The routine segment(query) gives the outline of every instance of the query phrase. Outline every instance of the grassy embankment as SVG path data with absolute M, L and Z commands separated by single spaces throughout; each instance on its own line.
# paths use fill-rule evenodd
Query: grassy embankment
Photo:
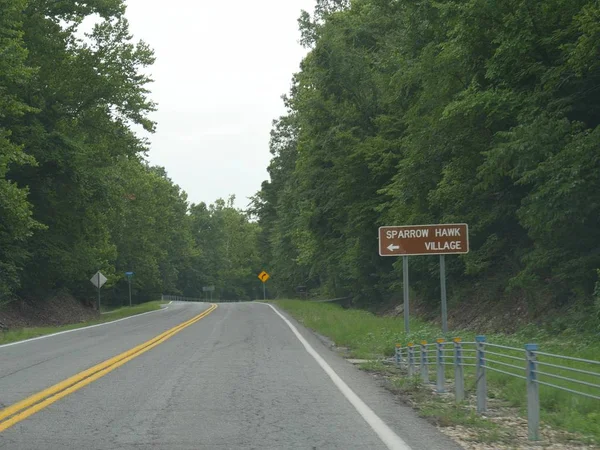
M 54 327 L 39 327 L 16 329 L 0 333 L 0 345 L 4 344 L 33 338 L 45 335 L 74 329 L 97 324 L 109 322 L 131 316 L 160 309 L 163 302 L 159 301 L 153 301 L 130 307 L 123 307 L 110 311 L 110 314 L 105 314 L 96 319 L 90 321 Z
M 275 302 L 307 327 L 333 340 L 337 346 L 348 348 L 350 355 L 355 358 L 376 359 L 393 356 L 396 342 L 404 346 L 410 341 L 417 343 L 422 341 L 435 342 L 436 338 L 444 337 L 448 340 L 460 336 L 465 342 L 474 341 L 475 333 L 468 331 L 455 331 L 446 337 L 433 325 L 417 320 L 411 320 L 411 332 L 409 336 L 405 335 L 402 318 L 379 317 L 365 311 L 344 309 L 333 304 L 284 300 Z M 540 386 L 541 417 L 543 422 L 557 429 L 584 435 L 589 443 L 600 443 L 600 401 L 586 398 L 545 386 Z M 600 359 L 600 340 L 596 337 L 564 333 L 559 336 L 552 336 L 538 328 L 530 327 L 511 335 L 486 335 L 487 342 L 521 348 L 527 343 L 538 343 L 540 351 L 594 360 Z M 499 373 L 488 371 L 488 397 L 503 400 L 507 406 L 517 408 L 522 416 L 526 418 L 526 388 L 524 380 Z M 480 426 L 486 427 L 469 409 L 428 405 L 421 413 L 428 416 L 443 415 L 442 421 L 464 424 L 479 422 Z M 600 385 L 600 376 L 580 374 L 553 368 L 539 367 L 543 371 Z M 544 376 L 541 380 L 594 395 L 600 395 L 600 389 Z M 544 357 L 543 361 L 585 370 L 600 374 L 600 366 L 588 365 L 560 359 L 553 359 Z M 492 356 L 488 357 L 524 368 L 524 363 L 514 360 L 511 356 L 523 357 L 525 353 L 491 349 L 507 357 Z M 397 375 L 392 379 L 399 389 L 406 390 L 408 384 L 417 390 L 421 381 L 417 377 L 412 380 Z M 465 389 L 470 393 L 475 393 L 474 367 L 465 367 Z M 453 368 L 449 360 L 446 372 L 446 380 L 454 380 Z M 372 362 L 366 369 L 385 371 L 385 365 Z M 523 371 L 496 364 L 501 369 L 524 375 Z M 430 368 L 430 380 L 435 376 L 435 368 Z

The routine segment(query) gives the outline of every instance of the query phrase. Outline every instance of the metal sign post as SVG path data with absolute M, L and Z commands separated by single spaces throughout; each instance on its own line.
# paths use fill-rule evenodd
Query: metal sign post
M 263 299 L 265 302 L 266 298 L 266 282 L 269 280 L 270 276 L 267 272 L 263 270 L 258 276 L 258 277 L 263 284 Z
M 440 256 L 440 275 L 441 297 L 442 319 L 442 330 L 444 334 L 448 333 L 447 316 L 447 306 L 446 283 L 445 256 L 442 253 Z
M 96 286 L 98 290 L 98 310 L 100 313 L 101 301 L 101 287 L 106 283 L 107 279 L 99 270 L 96 274 L 94 274 L 90 280 L 94 286 Z
M 215 288 L 215 286 L 213 285 L 211 286 L 203 286 L 203 288 L 202 289 L 205 294 L 204 295 L 205 301 L 210 295 L 210 301 L 212 301 L 212 293 L 214 292 Z
M 296 289 L 296 293 L 299 294 L 300 297 L 304 297 L 306 299 L 308 295 L 307 288 L 306 286 L 297 286 Z
M 403 256 L 403 283 L 404 305 L 404 321 L 405 331 L 408 335 L 409 331 L 409 284 L 408 261 L 408 256 Z
M 132 304 L 132 300 L 131 283 L 132 277 L 134 274 L 134 272 L 126 272 L 125 275 L 127 275 L 129 287 L 128 285 L 129 291 L 129 305 L 131 308 Z
M 379 256 L 403 256 L 403 274 L 404 308 L 405 332 L 409 333 L 409 289 L 408 266 L 408 256 L 425 255 L 440 255 L 440 275 L 442 318 L 442 328 L 444 333 L 448 333 L 447 316 L 447 301 L 445 263 L 445 254 L 465 254 L 469 252 L 469 245 L 468 224 L 455 224 L 420 225 L 400 226 L 384 226 L 379 228 Z

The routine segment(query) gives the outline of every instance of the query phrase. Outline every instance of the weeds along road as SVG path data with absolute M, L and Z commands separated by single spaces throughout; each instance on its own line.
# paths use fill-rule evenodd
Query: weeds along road
M 426 422 L 416 417 L 412 410 L 399 404 L 369 376 L 361 372 L 324 346 L 311 332 L 268 305 L 256 303 L 210 304 L 172 303 L 167 309 L 113 323 L 0 348 L 0 448 L 7 449 L 266 449 L 371 449 L 451 450 L 459 448 Z

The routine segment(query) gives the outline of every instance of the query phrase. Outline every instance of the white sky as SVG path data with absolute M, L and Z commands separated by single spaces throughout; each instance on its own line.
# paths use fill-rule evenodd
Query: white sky
M 155 51 L 157 60 L 150 72 L 155 82 L 150 86 L 152 99 L 158 103 L 158 111 L 151 116 L 158 124 L 156 133 L 149 137 L 152 143 L 148 158 L 152 164 L 165 167 L 171 179 L 188 193 L 190 203 L 211 202 L 220 197 L 226 198 L 231 194 L 236 195 L 236 206 L 246 207 L 249 197 L 255 194 L 268 176 L 266 169 L 270 159 L 268 144 L 272 121 L 285 112 L 281 98 L 281 94 L 288 93 L 293 73 L 299 71 L 299 64 L 306 51 L 297 43 L 300 37 L 297 22 L 301 9 L 313 12 L 315 0 L 231 0 L 227 1 L 187 0 L 128 0 L 127 16 L 134 38 L 146 41 Z

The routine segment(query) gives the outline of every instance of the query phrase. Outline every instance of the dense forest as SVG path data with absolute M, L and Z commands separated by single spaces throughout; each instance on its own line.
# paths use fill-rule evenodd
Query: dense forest
M 203 285 L 216 285 L 216 296 L 250 298 L 260 287 L 256 276 L 261 266 L 255 244 L 259 226 L 233 206 L 233 199 L 219 200 L 212 205 L 189 205 L 184 192 L 168 178 L 162 167 L 152 167 L 144 160 L 150 144 L 135 133 L 136 126 L 152 132 L 156 125 L 147 117 L 156 107 L 149 97 L 149 77 L 144 74 L 155 58 L 151 49 L 143 42 L 133 41 L 125 15 L 124 0 L 91 0 L 83 2 L 44 0 L 0 0 L 0 304 L 19 298 L 41 302 L 57 292 L 67 292 L 81 299 L 94 298 L 94 288 L 88 279 L 99 269 L 109 278 L 104 295 L 107 302 L 120 303 L 127 297 L 126 271 L 134 271 L 133 286 L 134 302 L 160 298 L 161 293 L 201 296 Z M 96 27 L 84 35 L 79 27 L 86 18 L 93 18 Z
M 270 180 L 264 183 L 254 202 L 261 229 L 259 239 L 260 252 L 271 262 L 273 281 L 280 295 L 292 294 L 294 286 L 301 284 L 324 296 L 352 296 L 357 304 L 380 302 L 400 294 L 402 260 L 378 257 L 377 227 L 389 225 L 467 222 L 470 226 L 471 253 L 447 259 L 453 300 L 487 296 L 510 302 L 517 297 L 531 303 L 544 302 L 593 308 L 593 293 L 600 265 L 600 6 L 596 0 L 503 0 L 429 1 L 351 0 L 319 0 L 313 15 L 304 11 L 299 21 L 303 44 L 309 50 L 284 100 L 288 113 L 274 123 L 271 142 Z M 411 257 L 411 287 L 421 299 L 439 302 L 438 258 Z
M 594 292 L 600 266 L 600 6 L 597 1 L 466 0 L 462 1 L 318 0 L 313 14 L 303 12 L 299 20 L 301 42 L 308 51 L 284 101 L 288 113 L 275 121 L 271 135 L 269 175 L 246 212 L 235 208 L 233 199 L 190 205 L 185 194 L 160 167 L 151 167 L 145 159 L 151 144 L 134 130 L 154 131 L 148 70 L 154 59 L 152 48 L 130 36 L 123 0 L 54 1 L 48 0 L 0 0 L 0 304 L 19 298 L 42 301 L 54 292 L 66 291 L 83 300 L 95 296 L 89 277 L 99 269 L 109 278 L 105 296 L 118 304 L 126 295 L 125 271 L 132 271 L 135 302 L 158 298 L 161 293 L 200 297 L 205 285 L 216 285 L 216 298 L 253 298 L 261 294 L 256 274 L 263 268 L 271 274 L 270 294 L 281 297 L 295 295 L 297 286 L 306 286 L 312 296 L 351 297 L 357 305 L 378 304 L 400 296 L 401 263 L 377 254 L 377 228 L 382 225 L 466 222 L 470 225 L 471 253 L 447 258 L 451 301 L 488 298 L 580 306 L 600 315 L 600 303 L 594 308 Z M 411 289 L 423 301 L 438 302 L 437 257 L 411 257 Z M 94 29 L 83 35 L 79 27 L 88 17 L 95 17 Z

